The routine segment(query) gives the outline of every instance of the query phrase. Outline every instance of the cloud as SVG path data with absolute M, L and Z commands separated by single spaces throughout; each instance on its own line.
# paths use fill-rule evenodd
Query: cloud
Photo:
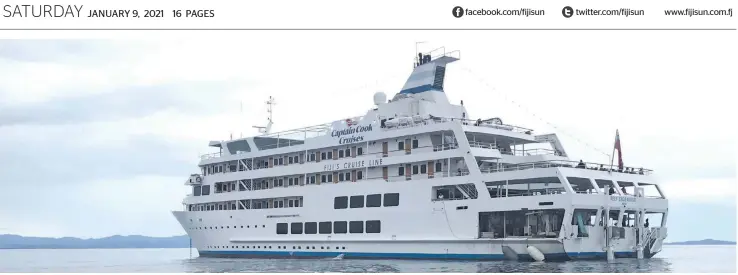
M 185 81 L 176 83 L 165 83 L 156 85 L 128 86 L 118 87 L 103 93 L 90 93 L 51 99 L 39 102 L 20 104 L 0 103 L 0 127 L 4 126 L 22 124 L 35 124 L 39 125 L 83 123 L 88 122 L 117 120 L 142 117 L 170 109 L 175 109 L 180 112 L 192 115 L 208 115 L 220 112 L 223 104 L 229 103 L 240 87 L 238 83 L 218 82 L 199 82 Z

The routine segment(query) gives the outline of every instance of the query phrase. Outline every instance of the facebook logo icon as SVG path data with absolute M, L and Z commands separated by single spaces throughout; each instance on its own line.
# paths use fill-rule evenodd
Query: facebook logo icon
M 464 13 L 464 9 L 462 7 L 458 6 L 457 6 L 453 8 L 452 12 L 454 17 L 458 18 L 462 17 Z

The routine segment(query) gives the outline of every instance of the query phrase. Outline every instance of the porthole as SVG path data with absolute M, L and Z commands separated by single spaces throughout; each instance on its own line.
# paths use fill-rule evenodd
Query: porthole
M 295 249 L 295 246 L 293 246 L 293 249 Z
M 242 249 L 246 248 L 244 247 L 246 246 L 242 246 Z
M 321 249 L 324 249 L 323 245 L 322 247 L 321 245 Z
M 240 227 L 243 228 L 243 226 Z
M 337 251 L 339 248 L 340 247 L 336 247 Z
M 301 246 L 298 246 L 298 249 L 301 249 Z
M 251 248 L 249 247 L 251 246 L 247 246 L 247 249 Z
M 247 228 L 249 228 L 251 227 L 247 225 Z
M 269 246 L 269 249 L 272 249 L 272 246 Z
M 343 247 L 341 248 L 344 250 L 347 248 Z
M 226 226 L 227 229 L 229 229 L 229 226 Z

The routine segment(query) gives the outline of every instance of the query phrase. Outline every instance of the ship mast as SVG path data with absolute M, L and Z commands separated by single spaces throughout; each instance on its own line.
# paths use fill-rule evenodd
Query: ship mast
M 268 122 L 266 126 L 253 126 L 253 128 L 257 128 L 259 131 L 259 133 L 265 134 L 269 134 L 271 130 L 271 128 L 273 124 L 273 106 L 277 104 L 274 98 L 270 96 L 268 101 L 266 101 L 267 107 L 268 118 Z

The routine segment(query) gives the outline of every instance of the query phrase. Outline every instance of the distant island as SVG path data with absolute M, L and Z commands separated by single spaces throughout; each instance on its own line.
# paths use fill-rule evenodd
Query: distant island
M 736 245 L 736 242 L 734 241 L 712 240 L 714 239 L 705 239 L 703 240 L 692 241 L 674 242 L 669 242 L 663 244 L 665 245 Z
M 69 237 L 58 238 L 38 237 L 28 237 L 16 235 L 0 235 L 0 249 L 75 249 L 98 248 L 188 248 L 190 243 L 189 237 L 185 235 L 169 237 L 152 237 L 136 235 L 124 236 L 117 235 L 108 237 L 100 238 L 84 239 Z
M 104 248 L 188 248 L 190 243 L 189 237 L 185 235 L 169 237 L 150 237 L 137 235 L 125 236 L 116 235 L 108 237 L 100 238 L 85 239 L 69 237 L 58 238 L 38 237 L 27 237 L 16 235 L 0 235 L 0 249 L 79 249 Z M 736 245 L 735 241 L 725 241 L 709 239 L 704 240 L 664 243 L 664 245 Z

